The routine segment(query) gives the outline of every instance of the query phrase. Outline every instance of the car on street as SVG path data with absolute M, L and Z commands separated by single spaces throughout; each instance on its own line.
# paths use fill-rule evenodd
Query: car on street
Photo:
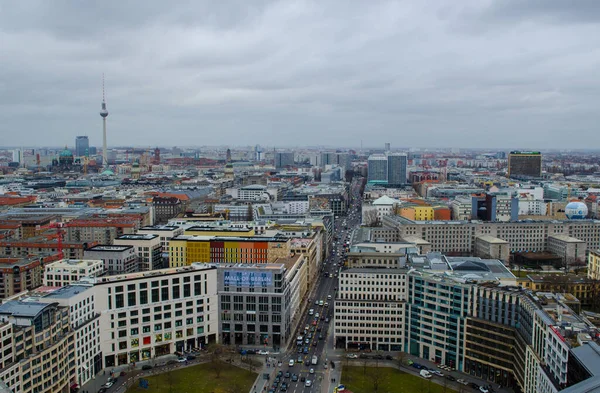
M 390 355 L 386 355 L 385 358 L 387 360 L 393 360 L 393 357 Z
M 187 355 L 186 359 L 189 361 L 197 359 L 196 358 L 196 356 L 194 355 Z M 267 353 L 268 355 L 268 352 Z
M 471 382 L 470 384 L 469 382 L 469 386 L 476 390 L 479 390 L 480 386 L 475 383 Z
M 298 376 L 295 374 L 293 374 L 291 378 L 292 382 L 297 382 L 298 380 Z
M 296 359 L 296 363 L 303 363 L 303 358 L 302 356 L 298 356 L 297 361 Z
M 468 382 L 466 380 L 462 379 L 458 379 L 455 381 L 466 386 L 467 384 L 468 386 Z
M 347 357 L 347 358 L 352 359 L 357 359 L 358 357 L 358 355 L 351 353 L 352 354 L 348 354 Z
M 269 351 L 263 350 L 259 350 L 258 353 L 260 355 L 269 355 Z
M 109 388 L 112 386 L 113 386 L 113 382 L 108 382 L 103 386 L 108 389 Z
M 362 353 L 359 356 L 359 358 L 364 359 L 370 359 L 370 356 L 366 355 L 368 354 Z
M 309 374 L 314 374 L 314 370 L 315 369 L 311 368 L 310 367 Z
M 151 370 L 152 368 L 152 366 L 147 364 L 142 366 L 142 370 Z
M 325 323 L 329 323 L 329 318 L 327 318 L 329 317 L 325 318 Z
M 318 345 L 318 341 L 314 341 L 312 344 L 312 346 L 317 346 Z
M 452 375 L 447 375 L 446 378 L 447 379 L 450 381 L 456 381 L 456 377 L 455 379 Z
M 183 363 L 187 361 L 188 360 L 184 357 L 180 357 L 176 360 L 180 363 Z
M 306 380 L 305 385 L 305 387 L 311 387 L 312 385 L 312 381 L 310 380 Z
M 278 377 L 276 378 L 281 378 L 283 376 L 283 372 L 281 370 L 279 371 L 278 372 L 276 376 Z
M 285 378 L 289 378 L 291 377 L 291 373 L 288 371 L 289 372 L 285 372 L 284 377 Z
M 485 388 L 487 387 L 481 386 L 480 385 L 479 390 L 482 393 L 489 393 L 489 389 Z
M 425 367 L 423 366 L 418 363 L 413 362 L 411 365 L 413 367 L 417 369 L 422 369 Z
M 294 361 L 293 359 L 290 359 L 288 363 L 289 368 L 290 367 L 293 367 L 295 362 Z

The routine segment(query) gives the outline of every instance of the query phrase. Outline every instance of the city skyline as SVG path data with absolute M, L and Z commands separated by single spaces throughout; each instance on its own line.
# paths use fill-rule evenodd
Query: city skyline
M 594 137 L 599 117 L 594 104 L 600 94 L 600 86 L 595 77 L 595 64 L 600 60 L 597 4 L 589 1 L 574 7 L 560 1 L 534 2 L 461 2 L 459 6 L 436 3 L 357 2 L 348 7 L 343 2 L 265 2 L 218 4 L 197 2 L 168 10 L 160 2 L 147 2 L 142 10 L 135 2 L 110 2 L 95 4 L 29 2 L 11 5 L 0 13 L 4 71 L 0 77 L 4 99 L 0 109 L 1 130 L 6 145 L 23 146 L 71 143 L 77 135 L 89 135 L 91 146 L 101 146 L 102 126 L 97 113 L 101 98 L 102 72 L 106 73 L 107 105 L 112 110 L 108 121 L 108 146 L 138 145 L 141 136 L 148 146 L 228 145 L 233 140 L 239 145 L 269 144 L 284 148 L 299 144 L 298 136 L 308 145 L 358 147 L 362 138 L 371 146 L 398 145 L 441 147 L 523 146 L 538 149 L 584 149 Z

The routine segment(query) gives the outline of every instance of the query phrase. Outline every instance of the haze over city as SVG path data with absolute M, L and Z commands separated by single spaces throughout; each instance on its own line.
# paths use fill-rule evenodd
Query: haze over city
M 600 58 L 599 9 L 597 1 L 578 2 L 576 6 L 555 0 L 547 1 L 376 2 L 318 1 L 189 2 L 175 6 L 158 1 L 57 2 L 34 1 L 5 3 L 0 9 L 0 48 L 2 52 L 0 127 L 4 145 L 41 145 L 70 143 L 76 135 L 87 134 L 92 144 L 101 144 L 101 121 L 98 113 L 102 96 L 102 74 L 106 73 L 109 145 L 251 145 L 257 143 L 280 146 L 315 145 L 358 146 L 363 138 L 372 146 L 390 141 L 397 146 L 467 147 L 522 146 L 542 148 L 580 148 L 588 146 L 599 122 L 597 69 Z

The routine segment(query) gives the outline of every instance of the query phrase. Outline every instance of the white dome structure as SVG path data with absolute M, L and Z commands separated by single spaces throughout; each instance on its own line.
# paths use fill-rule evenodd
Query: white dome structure
M 583 202 L 575 201 L 576 202 L 571 202 L 566 205 L 565 209 L 565 213 L 568 219 L 584 219 L 587 217 L 588 211 L 587 205 Z

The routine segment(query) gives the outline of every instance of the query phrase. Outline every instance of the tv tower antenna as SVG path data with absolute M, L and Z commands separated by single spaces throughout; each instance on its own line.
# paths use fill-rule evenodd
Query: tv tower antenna
M 107 150 L 107 144 L 106 121 L 106 117 L 108 116 L 108 112 L 106 108 L 105 95 L 105 89 L 104 72 L 102 75 L 102 103 L 101 108 L 100 115 L 103 119 L 103 161 L 102 166 L 106 168 L 108 167 Z

